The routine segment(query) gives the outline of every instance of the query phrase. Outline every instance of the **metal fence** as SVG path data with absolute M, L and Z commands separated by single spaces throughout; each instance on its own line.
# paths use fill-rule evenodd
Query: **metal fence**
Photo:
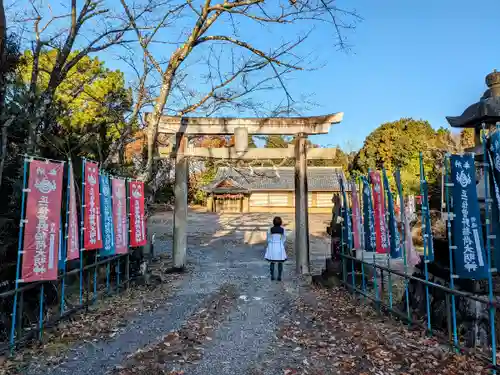
M 99 299 L 117 293 L 126 288 L 131 280 L 131 253 L 117 255 L 100 259 L 95 253 L 86 257 L 86 264 L 77 260 L 66 265 L 67 270 L 61 271 L 57 281 L 50 281 L 29 283 L 0 294 L 0 317 L 1 333 L 0 352 L 12 351 L 21 346 L 34 341 L 42 341 L 45 329 L 55 326 L 60 321 L 67 318 L 78 311 L 85 311 Z
M 386 312 L 401 320 L 409 326 L 419 327 L 425 330 L 426 334 L 440 339 L 443 343 L 447 343 L 455 352 L 473 353 L 491 364 L 491 368 L 498 370 L 498 366 L 493 363 L 493 356 L 495 352 L 489 344 L 482 346 L 479 340 L 473 341 L 476 345 L 472 347 L 465 345 L 465 338 L 460 338 L 456 329 L 458 325 L 457 319 L 456 306 L 459 299 L 479 303 L 482 310 L 487 306 L 495 311 L 500 305 L 497 301 L 490 302 L 486 299 L 470 293 L 455 289 L 409 274 L 392 269 L 390 265 L 375 264 L 358 259 L 350 255 L 345 248 L 340 255 L 342 261 L 343 273 L 342 283 L 352 292 L 373 303 L 377 310 L 381 312 Z M 417 291 L 418 287 L 409 288 L 412 283 L 417 284 L 426 291 L 427 297 L 424 302 L 426 308 L 429 312 L 422 315 L 418 314 L 418 308 L 412 300 L 411 291 Z M 440 294 L 443 298 L 446 322 L 445 327 L 433 320 L 431 311 L 433 304 L 433 299 L 438 298 Z M 480 322 L 476 322 L 467 326 L 473 329 L 473 325 Z M 403 296 L 401 300 L 396 297 L 401 297 L 401 288 Z M 363 272 L 358 270 L 363 267 Z M 491 340 L 491 335 L 487 340 Z
M 458 353 L 470 353 L 479 357 L 488 363 L 492 373 L 498 372 L 497 360 L 498 328 L 500 299 L 495 287 L 498 274 L 495 262 L 495 246 L 496 234 L 492 224 L 496 219 L 492 213 L 492 205 L 495 201 L 490 197 L 493 184 L 490 168 L 494 164 L 488 156 L 486 137 L 483 141 L 485 159 L 475 165 L 483 171 L 485 197 L 482 217 L 485 257 L 484 261 L 488 276 L 480 280 L 460 278 L 456 273 L 456 251 L 461 249 L 462 244 L 454 242 L 452 227 L 454 216 L 452 210 L 453 206 L 451 190 L 455 187 L 450 176 L 450 155 L 446 155 L 445 160 L 443 193 L 446 209 L 442 218 L 447 238 L 440 239 L 440 249 L 433 249 L 438 240 L 433 237 L 427 194 L 422 194 L 423 199 L 420 211 L 422 227 L 423 254 L 419 264 L 414 266 L 408 264 L 408 251 L 405 247 L 406 232 L 403 224 L 401 244 L 403 253 L 401 258 L 395 259 L 389 254 L 380 254 L 375 251 L 369 252 L 355 248 L 352 240 L 353 232 L 351 228 L 352 208 L 349 201 L 344 198 L 342 208 L 342 219 L 337 257 L 340 257 L 341 275 L 341 282 L 348 290 L 361 299 L 371 303 L 380 312 L 384 312 L 403 322 L 409 326 L 421 327 L 428 336 L 432 336 L 449 345 L 450 349 Z M 421 159 L 420 181 L 423 193 L 427 183 Z M 401 222 L 403 222 L 404 208 L 402 203 L 401 208 Z
M 42 341 L 45 329 L 54 325 L 78 311 L 86 310 L 101 297 L 117 293 L 128 286 L 133 276 L 141 273 L 137 255 L 142 259 L 142 252 L 139 247 L 147 244 L 146 232 L 141 232 L 141 241 L 132 241 L 131 213 L 127 208 L 132 200 L 132 193 L 128 193 L 124 178 L 115 177 L 115 180 L 122 180 L 123 192 L 117 191 L 116 197 L 122 210 L 118 219 L 127 221 L 128 241 L 120 250 L 114 248 L 111 197 L 109 175 L 104 171 L 99 171 L 97 177 L 107 183 L 106 192 L 101 191 L 97 192 L 97 204 L 103 207 L 103 222 L 97 221 L 97 225 L 109 230 L 108 241 L 109 249 L 91 247 L 84 249 L 85 220 L 84 222 L 85 175 L 86 159 L 82 159 L 82 186 L 80 194 L 80 245 L 76 239 L 69 250 L 69 227 L 74 223 L 74 231 L 78 233 L 78 214 L 73 172 L 70 162 L 65 169 L 63 161 L 55 161 L 43 158 L 25 156 L 17 257 L 15 268 L 15 278 L 8 276 L 9 281 L 2 283 L 2 289 L 8 290 L 0 293 L 0 352 L 13 351 L 18 347 L 32 341 Z M 30 233 L 26 227 L 29 223 L 25 214 L 29 211 L 29 195 L 33 190 L 28 187 L 28 168 L 30 172 L 30 182 L 36 181 L 35 190 L 48 194 L 56 189 L 55 179 L 49 189 L 40 189 L 34 175 L 45 174 L 45 168 L 53 168 L 53 176 L 59 173 L 61 194 L 66 184 L 66 198 L 64 214 L 59 211 L 59 237 L 57 242 L 57 229 L 54 229 L 52 238 L 57 244 L 57 253 L 48 256 L 59 256 L 58 260 L 51 258 L 50 277 L 44 278 L 38 275 L 34 278 L 23 279 L 22 275 L 25 258 L 29 261 L 34 252 L 26 250 L 24 232 L 36 239 L 38 233 Z M 45 195 L 43 211 L 37 205 L 36 218 L 37 228 L 45 228 L 47 223 L 45 215 L 50 210 L 48 206 L 49 198 Z M 67 252 L 76 250 L 79 256 L 68 256 Z M 89 178 L 92 186 L 98 186 L 94 178 Z M 47 271 L 45 267 L 38 266 L 39 273 Z M 46 250 L 47 245 L 44 239 L 39 241 L 45 246 L 42 250 Z M 71 211 L 74 215 L 70 218 L 70 202 L 72 202 Z M 3 269 L 9 269 L 9 265 L 3 264 Z M 127 232 L 123 231 L 122 237 L 127 236 Z M 44 219 L 42 224 L 38 215 Z M 32 165 L 36 172 L 31 171 Z

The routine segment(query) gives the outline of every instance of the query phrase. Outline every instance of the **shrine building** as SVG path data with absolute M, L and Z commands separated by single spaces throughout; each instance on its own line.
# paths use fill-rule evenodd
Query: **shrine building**
M 201 188 L 208 194 L 206 205 L 208 212 L 275 212 L 279 213 L 294 212 L 295 206 L 294 179 L 294 167 L 245 167 L 241 168 L 231 167 L 219 167 L 213 182 Z M 308 200 L 309 212 L 314 213 L 331 213 L 333 196 L 340 193 L 340 179 L 343 172 L 341 167 L 307 167 Z

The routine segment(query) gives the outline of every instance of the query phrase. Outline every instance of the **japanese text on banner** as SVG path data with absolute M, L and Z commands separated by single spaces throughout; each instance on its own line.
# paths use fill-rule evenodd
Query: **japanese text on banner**
M 101 223 L 100 203 L 99 192 L 99 172 L 97 163 L 90 162 L 86 161 L 85 164 L 85 170 L 84 174 L 85 182 L 85 198 L 84 221 L 84 246 L 85 250 L 90 250 L 102 248 Z
M 433 242 L 432 227 L 430 216 L 429 202 L 428 185 L 427 180 L 422 181 L 422 189 L 423 193 L 422 202 L 422 208 L 424 212 L 424 219 L 425 227 L 424 236 L 424 240 L 426 244 L 424 257 L 425 256 L 427 260 L 432 261 L 434 260 Z
M 126 188 L 125 181 L 121 179 L 112 179 L 113 202 L 113 215 L 115 243 L 116 254 L 123 254 L 128 252 L 128 228 L 126 206 Z
M 363 186 L 363 213 L 364 219 L 363 219 L 365 242 L 365 250 L 369 252 L 375 251 L 376 247 L 376 239 L 374 221 L 374 217 L 373 206 L 371 196 L 371 191 L 369 183 L 366 178 L 362 178 Z
M 130 188 L 130 227 L 131 231 L 130 240 L 130 245 L 133 247 L 146 245 L 147 240 L 145 226 L 144 203 L 144 183 L 140 181 L 131 181 L 129 186 Z
M 351 187 L 352 195 L 352 213 L 353 227 L 354 249 L 362 249 L 361 238 L 361 217 L 359 200 L 357 192 L 356 184 L 354 181 L 351 183 L 352 189 Z
M 56 280 L 58 269 L 57 261 L 60 245 L 59 234 L 61 215 L 62 193 L 62 181 L 64 170 L 64 164 L 34 160 L 31 160 L 29 169 L 28 193 L 26 207 L 26 219 L 24 237 L 24 249 L 22 261 L 22 278 L 24 282 L 30 282 L 42 280 Z
M 493 242 L 493 247 L 494 251 L 493 255 L 494 265 L 496 269 L 500 268 L 500 132 L 498 131 L 493 132 L 487 142 L 488 148 L 487 153 L 490 166 L 490 193 L 493 200 L 493 205 L 491 206 L 492 220 L 492 230 L 495 235 Z
M 473 279 L 485 279 L 488 275 L 488 270 L 486 265 L 482 230 L 480 227 L 480 214 L 475 179 L 474 158 L 469 154 L 464 155 L 451 155 L 450 159 L 451 167 L 451 176 L 453 184 L 453 237 L 455 248 L 453 253 L 455 262 L 457 275 L 462 278 Z
M 79 245 L 78 222 L 78 218 L 75 187 L 73 169 L 70 161 L 68 168 L 70 181 L 69 188 L 69 209 L 68 220 L 69 218 L 67 233 L 67 260 L 79 259 Z
M 102 228 L 103 246 L 100 252 L 100 255 L 105 256 L 109 256 L 114 254 L 115 252 L 114 233 L 111 196 L 111 190 L 109 177 L 105 175 L 100 175 L 99 177 L 100 181 L 101 199 L 100 198 L 101 203 L 102 215 Z
M 344 243 L 349 246 L 349 251 L 353 245 L 352 239 L 351 220 L 351 216 L 349 207 L 349 203 L 347 199 L 347 195 L 345 189 L 344 180 L 341 176 L 340 181 L 341 191 L 343 200 L 342 201 L 343 217 Z
M 385 169 L 383 172 L 384 183 L 384 187 L 387 195 L 387 201 L 389 216 L 388 225 L 389 223 L 390 247 L 390 253 L 392 258 L 400 258 L 402 254 L 401 244 L 399 232 L 397 225 L 394 206 L 394 199 L 390 187 L 388 178 Z
M 381 183 L 380 173 L 377 171 L 370 171 L 370 178 L 373 185 L 373 193 L 374 213 L 375 221 L 376 243 L 376 247 L 377 253 L 385 254 L 389 252 L 389 244 L 388 233 L 386 224 L 385 219 L 385 211 L 384 202 Z

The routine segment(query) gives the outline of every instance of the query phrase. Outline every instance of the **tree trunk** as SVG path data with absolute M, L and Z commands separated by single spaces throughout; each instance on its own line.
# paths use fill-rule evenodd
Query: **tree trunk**
M 5 13 L 4 9 L 3 0 L 0 0 L 0 52 L 3 58 L 7 35 L 6 37 L 6 28 L 7 30 L 6 23 Z
M 147 136 L 147 162 L 143 179 L 146 182 L 152 179 L 155 150 L 158 134 L 158 127 L 162 114 L 170 93 L 175 73 L 179 65 L 176 58 L 173 58 L 171 63 L 168 67 L 163 76 L 161 90 L 160 88 L 160 93 L 156 100 L 152 116 L 148 119 Z
M 1 143 L 0 166 L 0 190 L 1 190 L 3 178 L 3 172 L 5 167 L 5 163 L 7 156 L 8 134 L 8 129 L 14 120 L 13 116 L 6 121 L 2 124 L 1 129 Z
M 1 67 L 5 67 L 6 59 L 6 41 L 7 37 L 6 30 L 6 21 L 3 0 L 0 0 L 0 116 L 1 138 L 0 174 L 0 189 L 2 185 L 3 173 L 7 152 L 7 147 L 8 127 L 13 120 L 13 119 L 6 120 L 5 106 L 6 74 Z

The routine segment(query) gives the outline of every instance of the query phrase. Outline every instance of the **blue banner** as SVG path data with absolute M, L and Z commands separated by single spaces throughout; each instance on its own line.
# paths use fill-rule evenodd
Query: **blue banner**
M 385 169 L 383 169 L 383 174 L 384 188 L 386 193 L 387 201 L 387 206 L 389 214 L 389 220 L 388 227 L 389 225 L 390 243 L 390 252 L 391 258 L 401 258 L 402 252 L 400 237 L 395 215 L 394 206 L 394 199 L 392 193 L 390 189 L 388 178 Z
M 451 179 L 453 183 L 453 191 L 452 195 L 453 199 L 453 240 L 455 247 L 453 252 L 456 270 L 456 274 L 461 278 L 468 279 L 486 279 L 488 275 L 488 266 L 484 248 L 483 235 L 481 226 L 479 205 L 475 181 L 474 157 L 470 154 L 464 155 L 451 155 L 450 159 L 451 169 Z
M 350 214 L 350 210 L 345 189 L 344 180 L 343 175 L 340 179 L 340 183 L 341 191 L 343 198 L 343 202 L 342 206 L 343 210 L 343 231 L 344 241 L 348 246 L 349 250 L 351 250 L 353 246 L 352 237 L 352 230 L 351 219 L 352 215 Z
M 59 270 L 63 270 L 65 269 L 66 249 L 66 244 L 63 240 L 62 219 L 60 223 L 59 234 L 59 253 L 58 266 Z
M 363 223 L 365 243 L 365 251 L 372 252 L 376 250 L 376 240 L 374 213 L 371 194 L 371 189 L 370 185 L 368 181 L 365 177 L 362 177 L 363 187 L 362 195 L 363 197 Z
M 496 130 L 490 137 L 487 144 L 488 148 L 487 152 L 490 169 L 490 195 L 493 199 L 493 203 L 491 207 L 492 211 L 492 230 L 496 237 L 493 242 L 493 255 L 494 267 L 498 269 L 500 268 L 500 133 Z
M 114 231 L 112 209 L 111 190 L 109 177 L 104 175 L 99 175 L 100 185 L 100 194 L 101 210 L 102 214 L 101 216 L 102 226 L 101 224 L 102 229 L 103 247 L 100 251 L 100 256 L 109 256 L 115 254 Z
M 425 230 L 424 234 L 427 238 L 427 245 L 425 250 L 427 254 L 424 254 L 424 258 L 430 261 L 430 262 L 434 261 L 433 241 L 432 226 L 431 222 L 429 205 L 428 192 L 428 185 L 427 181 L 424 176 L 421 182 L 421 186 L 423 195 L 422 200 L 422 207 L 425 224 Z M 426 239 L 424 236 L 424 242 Z

